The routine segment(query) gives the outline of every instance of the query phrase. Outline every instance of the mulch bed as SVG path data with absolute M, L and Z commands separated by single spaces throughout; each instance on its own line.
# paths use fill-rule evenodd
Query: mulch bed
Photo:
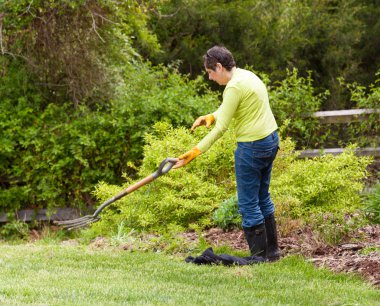
M 380 246 L 380 226 L 372 225 L 360 229 L 357 233 L 357 237 L 352 237 L 346 241 L 360 241 L 353 243 L 345 243 L 335 246 L 324 245 L 315 235 L 311 230 L 307 229 L 297 231 L 285 237 L 279 237 L 279 245 L 283 256 L 293 254 L 297 254 L 301 255 L 318 267 L 323 267 L 328 268 L 335 272 L 341 272 L 356 273 L 362 276 L 378 288 L 380 288 L 380 251 L 377 250 Z M 244 237 L 244 233 L 240 230 L 234 230 L 226 232 L 218 228 L 212 228 L 203 235 L 207 242 L 214 246 L 227 245 L 236 250 L 247 250 L 247 245 Z M 197 233 L 186 233 L 185 236 L 188 240 L 197 240 Z M 363 248 L 374 248 L 373 252 L 363 252 Z

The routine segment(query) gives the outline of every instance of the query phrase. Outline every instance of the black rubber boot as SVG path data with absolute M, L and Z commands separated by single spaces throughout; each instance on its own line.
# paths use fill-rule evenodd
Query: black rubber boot
M 276 261 L 280 259 L 280 251 L 278 245 L 278 240 L 276 223 L 275 219 L 274 214 L 272 214 L 266 218 L 265 219 L 265 224 L 267 239 L 267 260 L 273 262 L 271 261 Z
M 267 241 L 265 224 L 263 223 L 249 228 L 243 228 L 247 242 L 248 242 L 249 248 L 251 252 L 251 255 L 258 256 L 262 256 L 260 257 L 266 258 L 267 248 Z

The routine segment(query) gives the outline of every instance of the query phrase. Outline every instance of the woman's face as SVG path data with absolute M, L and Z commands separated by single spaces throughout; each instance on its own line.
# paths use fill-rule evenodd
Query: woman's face
M 216 64 L 215 70 L 205 67 L 206 71 L 208 74 L 209 80 L 210 80 L 214 81 L 220 85 L 226 85 L 228 81 L 225 80 L 224 70 L 225 70 L 221 64 L 219 63 Z

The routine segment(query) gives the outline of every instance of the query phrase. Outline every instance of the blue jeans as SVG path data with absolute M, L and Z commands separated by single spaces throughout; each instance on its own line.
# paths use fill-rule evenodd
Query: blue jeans
M 277 130 L 266 137 L 257 141 L 247 142 L 238 142 L 235 154 L 235 168 L 237 187 L 239 212 L 242 216 L 242 227 L 251 227 L 263 223 L 265 218 L 274 212 L 274 205 L 270 197 L 269 188 L 273 162 L 279 148 L 279 140 Z

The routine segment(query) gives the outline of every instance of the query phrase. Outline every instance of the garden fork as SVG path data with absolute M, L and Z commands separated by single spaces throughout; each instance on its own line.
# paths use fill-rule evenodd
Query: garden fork
M 99 214 L 104 208 L 130 193 L 151 182 L 159 177 L 164 174 L 170 171 L 177 161 L 177 158 L 165 158 L 161 163 L 156 171 L 152 174 L 148 176 L 131 186 L 125 189 L 115 196 L 105 202 L 95 211 L 93 215 L 87 215 L 80 218 L 75 219 L 66 221 L 55 221 L 54 224 L 60 225 L 69 230 L 76 229 L 83 227 L 100 220 Z

